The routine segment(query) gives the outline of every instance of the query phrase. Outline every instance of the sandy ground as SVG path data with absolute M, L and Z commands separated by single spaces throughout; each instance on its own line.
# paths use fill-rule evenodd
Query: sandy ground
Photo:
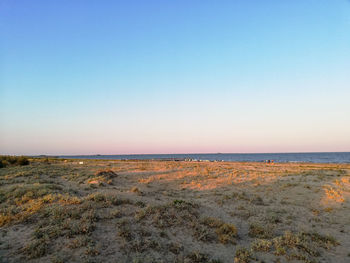
M 299 163 L 283 164 L 211 162 L 135 161 L 110 161 L 84 160 L 82 165 L 78 161 L 51 160 L 47 161 L 38 159 L 25 166 L 0 168 L 0 262 L 338 262 L 350 262 L 350 164 L 313 164 Z

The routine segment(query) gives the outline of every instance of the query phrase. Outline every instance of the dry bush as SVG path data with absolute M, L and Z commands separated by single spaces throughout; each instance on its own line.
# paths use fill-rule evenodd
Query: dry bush
M 232 224 L 223 223 L 220 227 L 217 228 L 216 233 L 220 242 L 224 244 L 229 243 L 236 244 L 237 231 L 236 227 Z
M 258 223 L 255 222 L 255 223 L 250 224 L 249 229 L 249 236 L 252 237 L 263 239 L 267 239 L 272 238 L 273 235 L 271 226 L 263 226 Z
M 112 179 L 118 176 L 115 172 L 109 169 L 103 169 L 105 170 L 100 170 L 95 173 L 95 176 L 99 176 L 103 177 L 107 179 Z
M 255 240 L 254 240 L 251 246 L 252 248 L 252 250 L 257 251 L 267 252 L 270 251 L 271 248 L 273 243 L 272 242 L 271 240 L 261 239 L 257 239 Z
M 211 228 L 214 228 L 216 234 L 219 241 L 220 242 L 224 244 L 230 243 L 232 244 L 236 244 L 237 233 L 237 229 L 236 228 L 233 224 L 229 224 L 224 222 L 219 219 L 210 217 L 209 217 L 202 219 L 201 223 Z
M 251 251 L 246 248 L 238 247 L 240 248 L 237 248 L 234 259 L 234 263 L 248 263 L 253 259 L 252 256 Z

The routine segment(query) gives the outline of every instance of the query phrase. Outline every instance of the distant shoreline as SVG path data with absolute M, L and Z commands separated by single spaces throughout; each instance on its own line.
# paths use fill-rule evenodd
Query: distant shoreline
M 146 160 L 169 161 L 183 161 L 216 162 L 265 162 L 270 161 L 276 163 L 350 163 L 350 152 L 322 152 L 320 153 L 255 153 L 251 154 L 229 153 L 231 154 L 223 153 L 201 154 L 141 154 L 119 155 L 60 155 L 50 156 L 52 155 L 45 155 L 31 156 L 34 157 L 69 159 L 85 159 L 108 160 Z

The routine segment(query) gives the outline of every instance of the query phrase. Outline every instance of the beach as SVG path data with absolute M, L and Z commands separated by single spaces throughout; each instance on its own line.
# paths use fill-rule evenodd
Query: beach
M 136 160 L 80 160 L 32 158 L 29 165 L 0 168 L 0 262 L 294 262 L 350 262 L 350 164 L 235 162 L 203 162 Z

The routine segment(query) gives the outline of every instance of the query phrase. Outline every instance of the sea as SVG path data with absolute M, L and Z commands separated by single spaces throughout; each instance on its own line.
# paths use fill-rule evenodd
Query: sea
M 310 152 L 308 153 L 219 153 L 197 154 L 142 154 L 120 155 L 102 155 L 98 154 L 94 155 L 69 155 L 56 156 L 60 158 L 73 159 L 90 159 L 113 160 L 187 160 L 210 161 L 220 161 L 251 162 L 265 162 L 269 160 L 275 162 L 285 163 L 286 162 L 296 162 L 319 163 L 350 163 L 350 152 Z

